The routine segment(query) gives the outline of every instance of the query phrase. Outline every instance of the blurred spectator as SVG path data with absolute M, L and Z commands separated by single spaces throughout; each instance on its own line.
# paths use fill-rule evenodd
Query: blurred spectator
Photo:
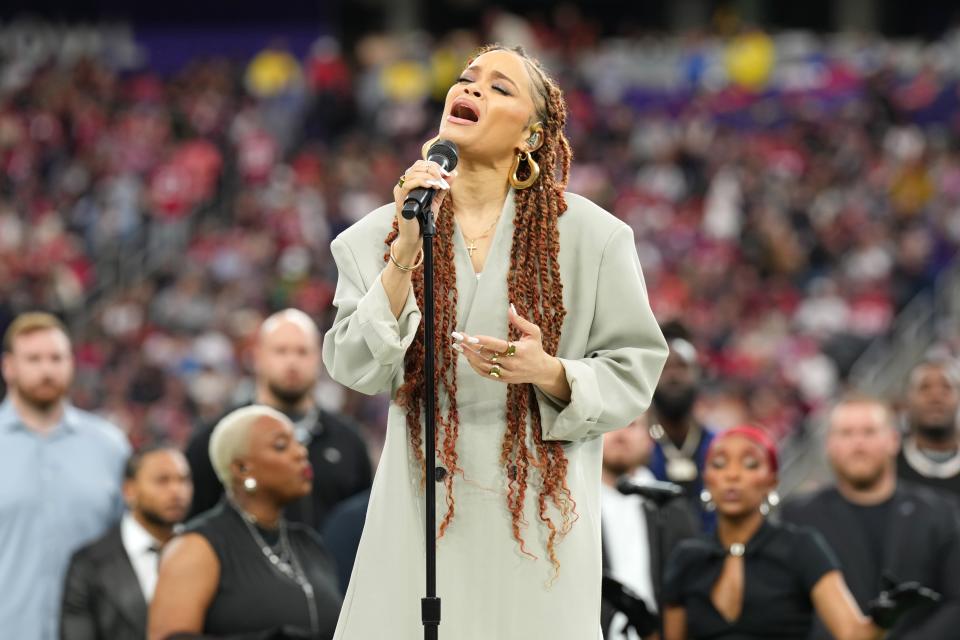
M 842 400 L 830 413 L 826 452 L 836 477 L 836 485 L 784 505 L 781 515 L 785 521 L 815 528 L 837 554 L 845 581 L 861 609 L 865 609 L 873 596 L 887 585 L 885 580 L 916 581 L 938 591 L 943 598 L 937 605 L 930 604 L 906 614 L 886 637 L 944 640 L 954 637 L 960 625 L 960 521 L 954 508 L 932 490 L 897 481 L 896 464 L 899 437 L 891 410 L 881 401 L 868 397 L 853 396 Z M 828 639 L 833 637 L 819 619 L 811 638 Z
M 696 350 L 690 342 L 685 329 L 676 322 L 662 327 L 670 352 L 653 396 L 650 433 L 655 442 L 649 469 L 657 479 L 673 482 L 683 487 L 689 502 L 702 521 L 701 525 L 704 530 L 713 530 L 714 516 L 705 510 L 701 501 L 703 486 L 702 475 L 706 453 L 713 438 L 713 433 L 695 419 L 694 410 L 699 390 L 700 372 Z
M 0 601 L 0 628 L 8 637 L 50 640 L 57 638 L 63 581 L 72 553 L 79 547 L 96 538 L 119 519 L 122 512 L 121 486 L 123 466 L 131 449 L 122 434 L 113 424 L 71 406 L 67 399 L 74 371 L 70 340 L 62 323 L 47 313 L 28 313 L 18 316 L 7 329 L 3 343 L 3 377 L 7 386 L 7 397 L 0 406 L 0 486 L 5 487 L 0 507 L 0 589 L 5 595 Z
M 211 461 L 224 487 L 227 499 L 188 523 L 183 534 L 171 542 L 163 554 L 156 591 L 149 610 L 149 639 L 165 640 L 172 635 L 228 637 L 267 637 L 277 640 L 310 638 L 328 640 L 333 636 L 341 604 L 333 566 L 316 531 L 300 523 L 288 523 L 282 514 L 285 506 L 310 494 L 313 476 L 305 447 L 296 440 L 294 424 L 284 415 L 268 407 L 253 404 L 228 414 L 214 428 L 209 449 Z
M 905 480 L 935 488 L 953 502 L 960 504 L 960 437 L 957 430 L 960 405 L 960 380 L 954 363 L 946 360 L 928 360 L 916 365 L 908 375 L 905 402 L 905 415 L 909 429 L 897 461 L 899 476 Z
M 605 433 L 603 439 L 602 499 L 601 507 L 603 566 L 605 575 L 640 597 L 654 622 L 653 629 L 659 629 L 657 615 L 662 609 L 661 597 L 663 570 L 666 559 L 679 541 L 695 535 L 699 529 L 699 523 L 685 500 L 667 500 L 662 504 L 634 495 L 622 495 L 617 488 L 617 481 L 624 478 L 641 485 L 655 478 L 646 466 L 650 460 L 653 448 L 646 417 L 642 416 L 623 429 Z M 640 637 L 635 630 L 626 628 L 629 619 L 605 598 L 602 605 L 601 621 L 605 640 L 636 640 Z
M 134 453 L 126 463 L 123 491 L 128 510 L 119 524 L 108 531 L 104 536 L 76 552 L 71 561 L 65 583 L 60 625 L 60 640 L 144 640 L 147 629 L 147 608 L 154 592 L 161 549 L 174 536 L 174 527 L 183 521 L 190 503 L 192 488 L 188 465 L 181 451 L 166 447 L 150 447 Z
M 321 534 L 324 541 L 335 563 L 341 593 L 345 594 L 350 580 L 365 522 L 370 496 L 369 488 L 335 505 L 325 521 Z
M 287 308 L 267 318 L 259 329 L 255 351 L 256 388 L 253 402 L 270 406 L 282 412 L 294 422 L 297 440 L 306 447 L 314 472 L 313 489 L 308 497 L 289 503 L 284 513 L 289 520 L 307 524 L 319 531 L 330 509 L 340 501 L 370 487 L 372 480 L 371 462 L 365 444 L 353 426 L 342 417 L 319 407 L 315 396 L 320 370 L 320 335 L 312 319 L 301 311 Z M 196 515 L 213 507 L 222 495 L 223 489 L 215 474 L 208 453 L 213 427 L 206 427 L 196 432 L 187 449 L 187 456 L 194 476 L 195 492 L 190 515 Z

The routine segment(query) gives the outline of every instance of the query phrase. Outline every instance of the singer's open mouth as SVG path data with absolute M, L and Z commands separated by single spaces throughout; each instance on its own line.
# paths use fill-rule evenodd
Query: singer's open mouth
M 478 112 L 474 106 L 465 100 L 456 100 L 451 107 L 450 116 L 454 121 L 460 121 L 472 123 L 478 122 L 479 118 Z

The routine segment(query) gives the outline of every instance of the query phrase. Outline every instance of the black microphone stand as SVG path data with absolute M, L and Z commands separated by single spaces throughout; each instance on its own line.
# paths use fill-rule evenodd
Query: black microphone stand
M 425 395 L 425 483 L 426 595 L 421 601 L 421 615 L 425 640 L 437 640 L 441 613 L 441 600 L 436 594 L 436 497 L 435 436 L 436 429 L 435 414 L 435 332 L 433 240 L 436 234 L 435 219 L 430 205 L 422 208 L 420 221 L 423 238 L 424 266 L 424 285 Z
M 425 640 L 437 640 L 441 613 L 441 600 L 436 594 L 436 473 L 435 460 L 436 438 L 435 401 L 435 347 L 434 268 L 433 243 L 436 233 L 435 218 L 431 203 L 436 191 L 419 187 L 408 194 L 402 209 L 402 215 L 407 219 L 417 218 L 423 238 L 424 294 L 425 386 L 425 485 L 426 596 L 421 599 L 421 615 Z M 438 140 L 432 144 L 426 154 L 426 160 L 436 162 L 443 170 L 452 171 L 458 163 L 458 152 L 456 144 L 447 140 Z

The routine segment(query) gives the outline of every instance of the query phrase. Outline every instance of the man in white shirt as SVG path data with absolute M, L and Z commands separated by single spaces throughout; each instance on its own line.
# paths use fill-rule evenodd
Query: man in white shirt
M 639 596 L 650 613 L 655 615 L 659 610 L 659 598 L 663 567 L 671 550 L 680 540 L 695 535 L 698 529 L 694 515 L 684 499 L 668 501 L 661 507 L 638 495 L 623 495 L 617 488 L 618 479 L 627 478 L 640 485 L 656 479 L 646 465 L 654 447 L 645 417 L 639 417 L 625 428 L 604 434 L 601 505 L 603 563 L 605 576 L 614 580 Z M 626 628 L 628 619 L 607 597 L 608 593 L 605 586 L 602 621 L 606 640 L 638 640 L 641 636 L 632 628 Z
M 160 549 L 173 537 L 175 528 L 185 517 L 192 498 L 192 485 L 189 466 L 183 454 L 173 448 L 157 447 L 145 449 L 132 455 L 126 466 L 123 493 L 129 510 L 119 523 L 98 540 L 81 549 L 73 556 L 66 578 L 60 628 L 62 640 L 142 640 L 146 634 L 147 608 L 155 590 Z

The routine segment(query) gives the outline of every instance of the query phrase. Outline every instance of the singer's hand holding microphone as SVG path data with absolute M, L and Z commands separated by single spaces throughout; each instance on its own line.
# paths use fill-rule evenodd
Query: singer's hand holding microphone
M 439 212 L 440 207 L 456 176 L 457 152 L 455 145 L 447 141 L 440 141 L 431 146 L 427 154 L 428 160 L 418 160 L 405 171 L 393 190 L 399 227 L 399 234 L 393 245 L 393 255 L 400 264 L 413 265 L 418 258 L 422 245 L 421 225 L 422 219 L 420 212 L 421 207 L 429 206 L 435 217 Z

